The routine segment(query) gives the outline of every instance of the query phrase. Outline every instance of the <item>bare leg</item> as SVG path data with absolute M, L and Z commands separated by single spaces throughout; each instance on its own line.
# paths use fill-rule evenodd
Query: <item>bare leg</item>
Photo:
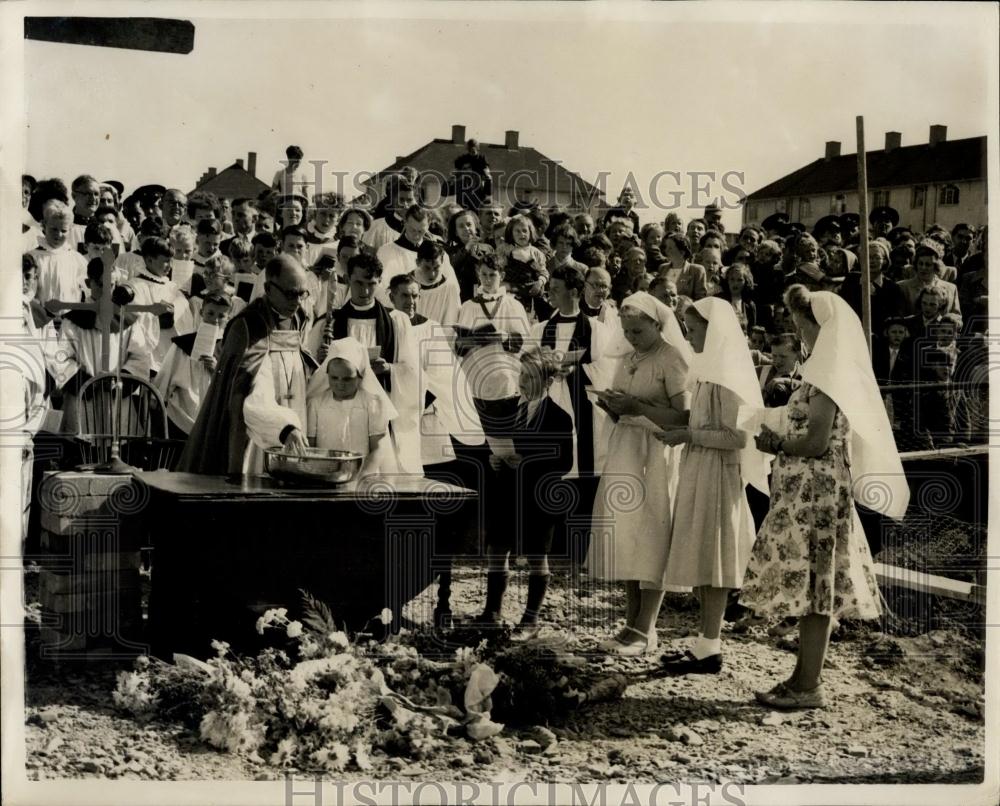
M 797 680 L 793 688 L 799 691 L 808 691 L 819 685 L 829 641 L 831 622 L 830 616 L 813 613 L 800 618 L 799 633 L 799 660 Z

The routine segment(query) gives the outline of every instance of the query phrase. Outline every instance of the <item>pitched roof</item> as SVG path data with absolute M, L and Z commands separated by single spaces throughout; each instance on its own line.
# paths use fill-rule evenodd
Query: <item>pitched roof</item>
M 221 198 L 258 198 L 261 193 L 269 189 L 269 185 L 253 176 L 243 167 L 239 161 L 212 176 L 205 178 L 188 194 L 198 191 L 211 192 Z
M 571 191 L 603 201 L 603 195 L 600 190 L 575 173 L 531 147 L 521 146 L 510 150 L 503 144 L 480 143 L 480 153 L 486 158 L 495 183 L 499 182 L 501 187 L 509 187 L 529 177 L 537 182 L 539 191 Z M 375 174 L 364 184 L 376 186 L 380 191 L 385 178 L 400 171 L 403 167 L 410 166 L 420 172 L 435 172 L 451 182 L 455 159 L 466 152 L 465 142 L 457 143 L 447 139 L 435 139 L 410 154 L 399 158 L 391 165 Z
M 933 146 L 926 144 L 898 147 L 887 153 L 883 150 L 866 152 L 868 188 L 881 188 L 985 178 L 986 160 L 986 136 L 939 142 Z M 856 190 L 858 185 L 856 152 L 826 160 L 821 158 L 763 187 L 747 196 L 748 201 Z

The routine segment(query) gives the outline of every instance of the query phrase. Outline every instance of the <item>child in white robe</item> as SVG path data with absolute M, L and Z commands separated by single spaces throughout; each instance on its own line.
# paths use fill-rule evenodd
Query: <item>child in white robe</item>
M 175 337 L 162 363 L 161 369 L 155 380 L 155 385 L 164 402 L 170 426 L 174 437 L 186 436 L 190 431 L 196 419 L 203 399 L 214 376 L 224 327 L 232 308 L 231 300 L 223 294 L 214 294 L 206 297 L 200 310 L 201 322 L 218 328 L 216 346 L 213 355 L 203 355 L 196 358 L 192 355 L 196 332 Z
M 87 274 L 87 261 L 72 244 L 69 237 L 73 224 L 73 215 L 68 205 L 54 198 L 44 204 L 43 211 L 43 238 L 31 253 L 37 265 L 37 298 L 44 304 L 51 299 L 67 302 L 79 302 L 83 299 Z
M 396 468 L 386 464 L 389 458 L 386 446 L 391 446 L 391 440 L 385 439 L 389 431 L 389 422 L 396 417 L 396 409 L 370 369 L 367 350 L 357 339 L 349 337 L 330 342 L 327 359 L 310 380 L 307 396 L 307 432 L 310 444 L 320 449 L 349 451 L 365 457 L 358 479 Z

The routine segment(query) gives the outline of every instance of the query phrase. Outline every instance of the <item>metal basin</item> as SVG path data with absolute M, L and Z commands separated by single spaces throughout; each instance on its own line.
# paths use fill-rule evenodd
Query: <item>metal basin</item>
M 287 453 L 282 449 L 267 449 L 264 453 L 264 465 L 267 473 L 277 479 L 303 485 L 315 484 L 328 485 L 342 484 L 354 480 L 361 468 L 363 461 L 362 454 L 345 451 L 308 448 L 304 454 L 299 455 Z

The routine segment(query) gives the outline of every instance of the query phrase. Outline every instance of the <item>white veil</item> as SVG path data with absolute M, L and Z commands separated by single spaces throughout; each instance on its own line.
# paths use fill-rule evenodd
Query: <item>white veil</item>
M 815 346 L 801 369 L 802 380 L 814 386 L 830 397 L 847 418 L 852 430 L 851 452 L 850 457 L 854 498 L 861 504 L 897 520 L 902 519 L 907 509 L 910 493 L 883 401 L 878 388 L 860 321 L 847 302 L 834 293 L 818 291 L 810 294 L 812 312 L 820 328 Z
M 760 387 L 747 341 L 731 303 L 719 298 L 705 297 L 693 303 L 694 310 L 709 323 L 702 353 L 695 353 L 690 365 L 688 383 L 692 389 L 697 381 L 715 384 L 726 388 L 739 398 L 744 406 L 760 409 L 764 406 Z M 752 435 L 747 434 L 748 444 L 741 452 L 741 472 L 744 483 L 750 484 L 765 494 L 769 494 L 768 475 L 771 457 L 756 448 Z
M 621 305 L 620 314 L 627 314 L 626 308 L 632 308 L 641 312 L 658 323 L 662 339 L 681 354 L 685 361 L 689 366 L 693 356 L 693 352 L 682 331 L 674 311 L 647 292 L 639 291 L 625 298 Z M 615 349 L 612 354 L 621 355 L 627 355 L 634 351 L 630 344 L 621 336 L 624 345 L 621 350 Z
M 329 363 L 334 359 L 345 360 L 356 369 L 361 380 L 361 387 L 368 395 L 379 398 L 386 416 L 390 421 L 398 416 L 396 408 L 370 368 L 367 349 L 353 336 L 335 340 L 330 343 L 326 359 L 310 377 L 307 390 L 307 401 L 313 401 L 330 392 L 327 371 Z

